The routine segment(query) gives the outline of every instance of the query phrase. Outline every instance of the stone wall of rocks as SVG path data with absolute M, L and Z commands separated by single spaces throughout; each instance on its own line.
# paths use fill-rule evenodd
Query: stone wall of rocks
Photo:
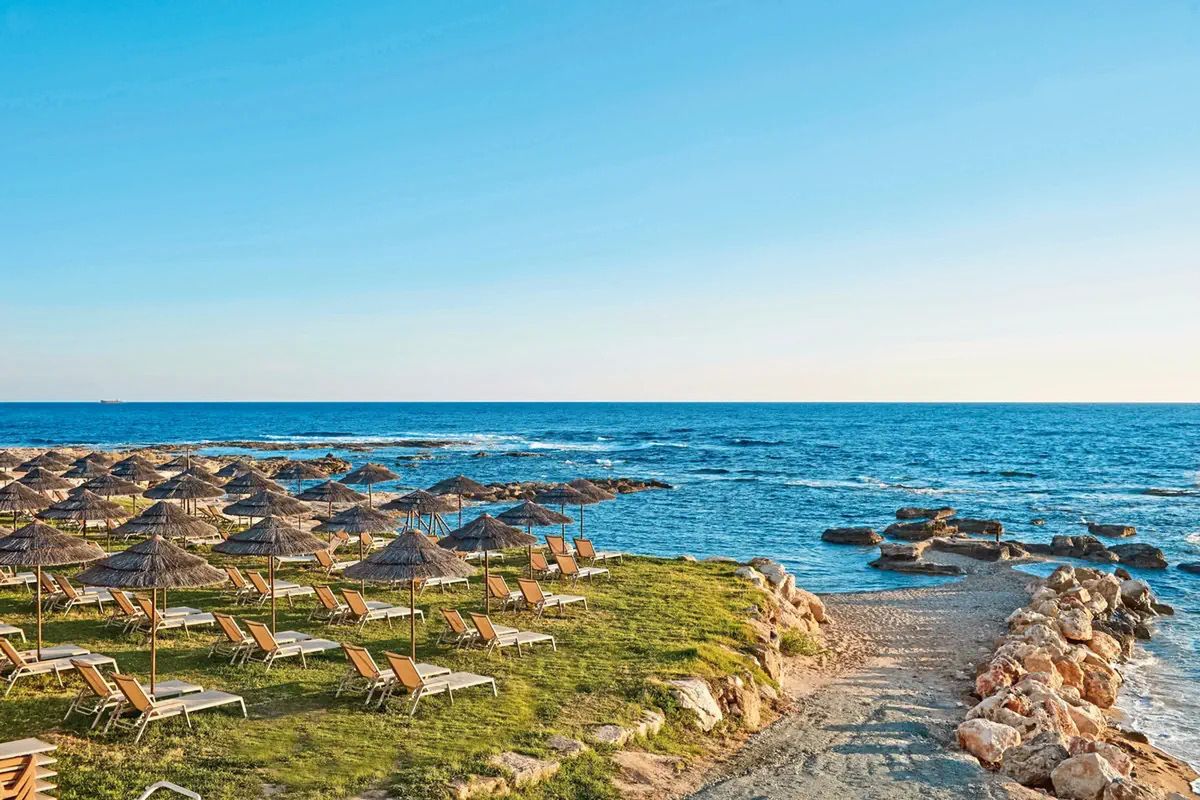
M 990 769 L 997 770 L 1023 785 L 1071 800 L 1160 800 L 1166 796 L 1157 788 L 1138 780 L 1129 752 L 1111 741 L 1107 711 L 1115 704 L 1123 680 L 1118 664 L 1131 653 L 1135 637 L 1149 635 L 1149 621 L 1159 613 L 1171 610 L 1157 602 L 1146 584 L 1125 574 L 1108 574 L 1092 569 L 1061 566 L 1045 580 L 1032 583 L 1030 603 L 1014 611 L 1007 621 L 1009 631 L 987 663 L 980 665 L 974 688 L 979 700 L 956 731 L 959 745 Z

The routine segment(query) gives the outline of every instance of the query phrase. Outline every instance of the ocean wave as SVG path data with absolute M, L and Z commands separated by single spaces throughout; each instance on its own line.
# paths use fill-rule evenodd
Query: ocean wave
M 1003 477 L 1032 478 L 1036 478 L 1039 476 L 1035 473 L 1017 470 L 1003 470 L 996 473 Z
M 1142 489 L 1141 493 L 1145 495 L 1169 497 L 1183 497 L 1200 496 L 1200 489 L 1182 488 L 1167 488 L 1151 487 Z
M 783 441 L 769 440 L 763 440 L 751 438 L 735 438 L 727 440 L 732 446 L 747 447 L 761 446 L 765 447 L 781 446 L 787 443 Z
M 730 470 L 723 468 L 698 468 L 698 469 L 689 470 L 691 474 L 706 475 L 720 475 L 729 474 Z

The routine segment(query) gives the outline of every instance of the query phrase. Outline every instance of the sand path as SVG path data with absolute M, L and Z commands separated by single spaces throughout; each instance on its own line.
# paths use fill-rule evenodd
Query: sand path
M 961 722 L 974 662 L 985 656 L 994 638 L 1003 632 L 1003 619 L 1028 598 L 1021 588 L 1029 578 L 1004 567 L 954 560 L 971 572 L 963 581 L 939 587 L 824 596 L 835 623 L 826 637 L 847 668 L 818 685 L 796 687 L 803 693 L 796 710 L 755 736 L 692 797 L 702 800 L 751 800 L 783 798 L 802 800 L 1001 798 L 1009 796 L 996 778 L 951 746 L 956 725 Z

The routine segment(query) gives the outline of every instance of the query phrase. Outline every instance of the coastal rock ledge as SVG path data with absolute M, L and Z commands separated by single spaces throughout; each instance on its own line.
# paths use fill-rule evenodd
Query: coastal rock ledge
M 1008 634 L 1000 641 L 990 660 L 978 667 L 973 693 L 980 699 L 957 730 L 957 744 L 987 768 L 997 770 L 1020 784 L 1068 800 L 1170 800 L 1192 796 L 1187 787 L 1198 775 L 1186 765 L 1137 742 L 1136 736 L 1110 726 L 1107 712 L 1115 703 L 1124 680 L 1119 665 L 1130 654 L 1135 636 L 1149 635 L 1149 625 L 1160 606 L 1145 582 L 1092 569 L 1061 566 L 1045 579 L 1030 583 L 1031 601 L 1007 617 Z

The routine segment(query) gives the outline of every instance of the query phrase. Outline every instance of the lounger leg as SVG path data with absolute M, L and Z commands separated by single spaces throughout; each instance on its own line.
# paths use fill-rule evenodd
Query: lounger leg
M 494 697 L 498 697 L 498 691 L 496 683 L 494 679 L 490 683 L 493 693 Z
M 248 718 L 248 713 L 246 708 L 244 699 L 239 698 L 239 705 L 242 712 L 244 718 Z
M 60 669 L 54 669 L 53 673 L 58 683 L 60 688 L 64 688 L 65 686 L 61 673 Z

